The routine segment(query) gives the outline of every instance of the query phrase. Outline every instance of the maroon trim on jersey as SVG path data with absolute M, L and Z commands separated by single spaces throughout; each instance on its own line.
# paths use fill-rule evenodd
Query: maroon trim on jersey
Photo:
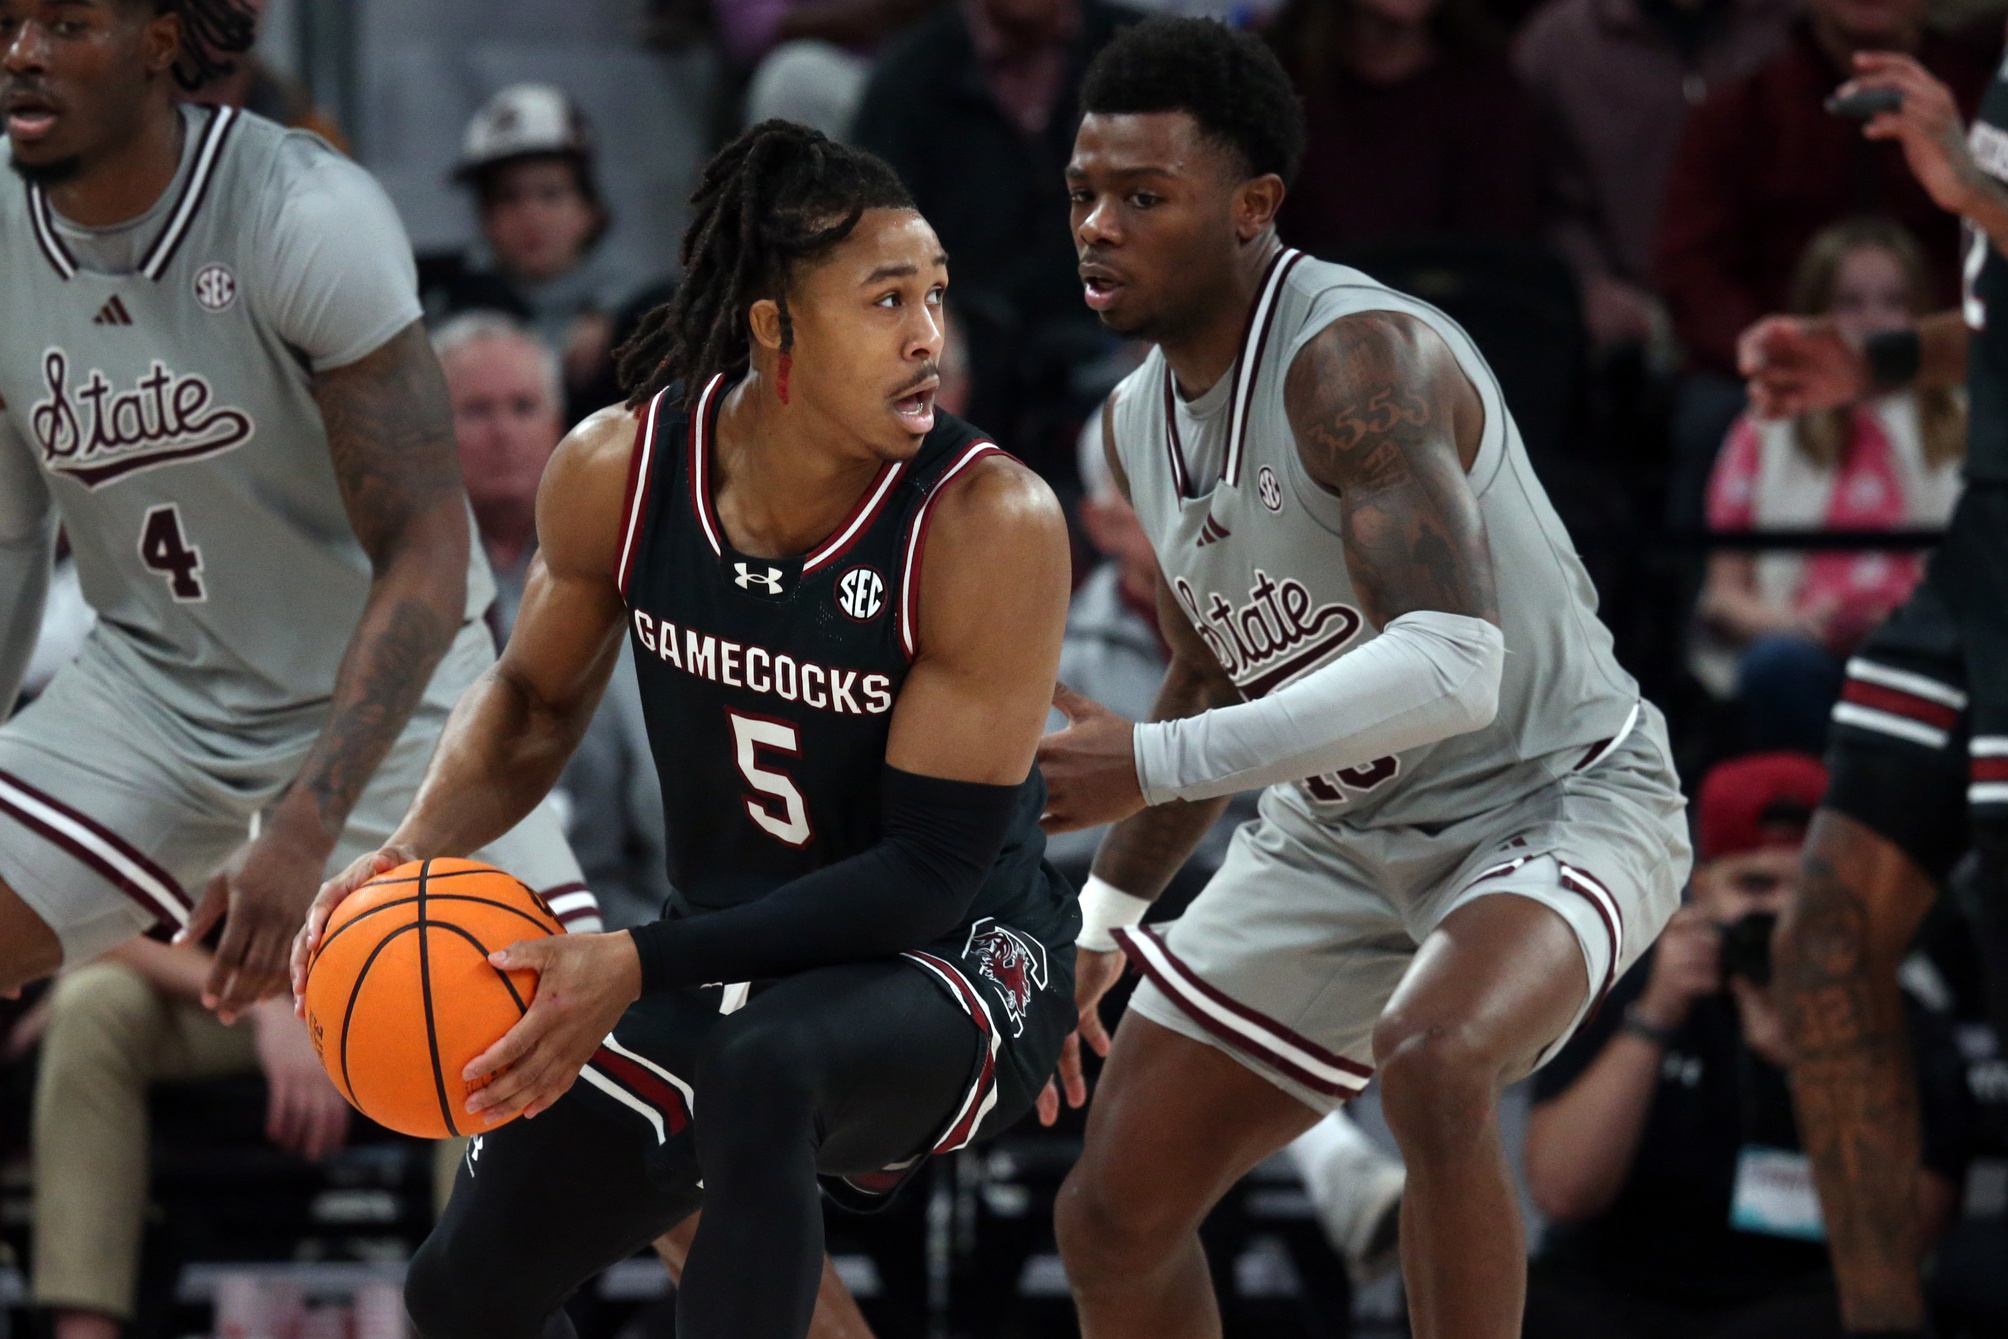
M 1904 717 L 1940 730 L 1949 730 L 1957 723 L 1958 709 L 1903 690 L 1851 677 L 1846 681 L 1841 697 L 1841 701 Z
M 41 250 L 61 279 L 68 282 L 78 270 L 78 263 L 55 229 L 45 194 L 39 185 L 31 183 L 26 186 L 31 229 Z
M 538 891 L 538 896 L 545 902 L 553 917 L 568 928 L 574 923 L 583 919 L 598 919 L 602 913 L 595 897 L 590 905 L 584 905 L 562 912 L 549 905 L 556 899 L 582 893 L 592 896 L 588 883 L 575 881 Z
M 241 114 L 236 107 L 214 107 L 195 152 L 194 166 L 166 226 L 145 252 L 136 268 L 141 275 L 157 283 L 181 245 L 213 182 L 225 141 Z
M 1186 470 L 1181 437 L 1178 431 L 1176 415 L 1176 399 L 1172 372 L 1166 363 L 1163 381 L 1164 410 L 1166 427 L 1166 444 L 1175 489 L 1182 500 L 1194 497 Z
M 715 517 L 709 477 L 710 451 L 715 399 L 725 379 L 722 374 L 713 377 L 699 396 L 690 414 L 688 433 L 691 456 L 689 470 L 693 506 L 700 528 L 716 557 L 723 559 L 722 526 Z
M 0 770 L 0 810 L 86 864 L 165 925 L 179 928 L 187 924 L 191 901 L 176 879 L 150 858 L 102 824 L 31 785 L 12 773 Z
M 593 1055 L 589 1063 L 604 1077 L 614 1082 L 632 1096 L 658 1111 L 664 1118 L 666 1133 L 672 1136 L 679 1134 L 688 1126 L 690 1119 L 689 1109 L 679 1091 L 643 1066 L 603 1045 Z
M 1162 937 L 1147 927 L 1125 928 L 1111 932 L 1129 959 L 1185 1014 L 1230 1048 L 1256 1058 L 1315 1091 L 1348 1100 L 1365 1087 L 1374 1069 L 1332 1052 L 1219 990 L 1172 952 Z M 1287 1053 L 1285 1046 L 1348 1077 L 1344 1083 L 1314 1073 Z M 1204 999 L 1250 1026 L 1248 1031 L 1231 1027 L 1198 1002 Z
M 1252 332 L 1259 320 L 1259 329 L 1251 352 L 1245 340 L 1241 357 L 1237 361 L 1235 395 L 1229 423 L 1229 440 L 1220 478 L 1231 486 L 1238 486 L 1251 415 L 1249 405 L 1273 327 L 1281 289 L 1292 271 L 1305 257 L 1301 251 L 1285 249 L 1272 258 L 1258 305 L 1249 318 Z
M 984 1115 L 994 1104 L 996 1056 L 1001 1040 L 982 995 L 954 964 L 936 955 L 915 949 L 901 955 L 933 974 L 953 1000 L 969 1015 L 978 1029 L 983 1050 L 981 1064 L 963 1100 L 931 1150 L 935 1155 L 951 1152 L 966 1146 L 974 1137 Z
M 965 447 L 961 456 L 941 474 L 910 522 L 902 567 L 900 599 L 897 617 L 902 649 L 910 663 L 917 653 L 918 578 L 921 560 L 933 515 L 933 506 L 953 478 L 967 467 L 987 455 L 1008 455 L 987 439 L 976 441 Z
M 1610 941 L 1610 957 L 1605 977 L 1597 991 L 1589 1012 L 1593 1016 L 1614 983 L 1622 950 L 1623 928 L 1622 913 L 1618 903 L 1602 882 L 1582 869 L 1557 860 L 1562 885 L 1589 901 L 1603 922 Z
M 884 464 L 871 485 L 861 496 L 846 519 L 821 546 L 811 551 L 805 560 L 802 570 L 804 576 L 836 561 L 849 551 L 877 520 L 893 490 L 906 471 L 908 461 Z
M 624 601 L 627 597 L 632 573 L 652 491 L 653 473 L 653 454 L 659 416 L 664 397 L 669 393 L 665 390 L 651 399 L 640 416 L 631 453 L 622 507 L 624 519 L 623 540 L 617 570 L 617 584 Z

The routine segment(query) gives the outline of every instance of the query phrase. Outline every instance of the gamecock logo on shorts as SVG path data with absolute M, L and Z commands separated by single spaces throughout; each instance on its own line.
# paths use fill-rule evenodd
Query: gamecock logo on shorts
M 1049 978 L 1045 946 L 987 917 L 973 925 L 963 953 L 964 961 L 996 986 L 1004 1005 L 1013 1037 L 1021 1036 L 1033 993 L 1045 987 Z

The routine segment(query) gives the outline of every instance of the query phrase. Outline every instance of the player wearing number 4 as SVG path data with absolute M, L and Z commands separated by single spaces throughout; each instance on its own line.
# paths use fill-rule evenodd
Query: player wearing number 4
M 630 404 L 593 415 L 558 446 L 538 498 L 539 552 L 502 662 L 459 706 L 411 813 L 385 849 L 324 889 L 295 959 L 303 965 L 330 909 L 379 868 L 477 848 L 539 802 L 579 738 L 618 656 L 632 653 L 664 799 L 674 897 L 665 919 L 626 933 L 564 936 L 511 946 L 491 960 L 541 972 L 529 1013 L 469 1069 L 470 1109 L 497 1123 L 464 1166 L 445 1217 L 411 1264 L 406 1304 L 425 1339 L 524 1339 L 570 1332 L 559 1304 L 579 1284 L 703 1207 L 677 1297 L 683 1339 L 798 1339 L 809 1327 L 823 1260 L 820 1179 L 838 1199 L 874 1203 L 927 1158 L 1009 1125 L 1029 1110 L 1073 1024 L 1074 896 L 1043 859 L 1043 787 L 1032 765 L 1058 663 L 1071 571 L 1063 516 L 1043 482 L 936 406 L 947 258 L 888 166 L 803 128 L 774 120 L 749 129 L 706 167 L 683 250 L 685 285 L 620 354 Z
M 0 0 L 0 98 L 10 170 L 0 183 L 0 717 L 12 703 L 33 642 L 59 521 L 99 621 L 81 654 L 31 706 L 0 727 L 0 988 L 12 987 L 157 928 L 194 942 L 224 923 L 204 995 L 226 1018 L 285 988 L 289 947 L 322 877 L 380 844 L 407 805 L 452 703 L 494 658 L 481 615 L 494 593 L 484 558 L 471 548 L 448 399 L 422 327 L 408 244 L 391 204 L 368 176 L 318 139 L 233 110 L 177 106 L 173 94 L 223 70 L 252 43 L 254 9 L 242 0 Z M 540 810 L 487 853 L 575 917 L 597 918 L 554 815 Z
M 1078 991 L 1088 1037 L 1102 1042 L 1094 1007 L 1118 971 L 1117 942 L 1147 975 L 1116 1035 L 1078 1163 L 1061 1194 L 1056 1231 L 1087 1339 L 1219 1335 L 1198 1225 L 1226 1187 L 1380 1074 L 1384 1109 L 1408 1162 L 1400 1233 L 1414 1333 L 1427 1339 L 1518 1334 L 1526 1257 L 1494 1114 L 1499 1091 L 1554 1052 L 1673 913 L 1689 858 L 1662 720 L 1614 661 L 1589 582 L 1534 474 L 1494 376 L 1461 328 L 1428 304 L 1279 245 L 1273 223 L 1304 141 L 1301 113 L 1284 74 L 1260 40 L 1204 20 L 1151 19 L 1117 37 L 1088 71 L 1069 181 L 1085 297 L 1110 329 L 1157 345 L 1104 411 L 1109 460 L 1152 542 L 1161 568 L 1160 621 L 1173 655 L 1151 722 L 1136 726 L 1081 698 L 1060 701 L 1073 723 L 1041 747 L 1055 826 L 1119 821 L 1101 846 L 1085 902 Z M 1269 787 L 1214 879 L 1165 935 L 1136 924 L 1234 791 Z M 1061 1069 L 1079 1099 L 1078 1063 Z

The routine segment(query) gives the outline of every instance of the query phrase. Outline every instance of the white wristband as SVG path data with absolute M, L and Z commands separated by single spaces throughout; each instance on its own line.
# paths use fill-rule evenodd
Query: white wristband
M 1076 942 L 1076 948 L 1100 952 L 1114 952 L 1118 946 L 1111 933 L 1112 929 L 1129 927 L 1140 923 L 1152 904 L 1149 900 L 1125 893 L 1097 876 L 1090 875 L 1079 896 L 1083 925 Z

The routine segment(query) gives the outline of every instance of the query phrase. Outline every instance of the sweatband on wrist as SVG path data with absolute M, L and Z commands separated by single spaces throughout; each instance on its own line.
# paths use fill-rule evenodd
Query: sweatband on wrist
M 1076 941 L 1077 948 L 1098 952 L 1112 952 L 1119 947 L 1111 933 L 1113 929 L 1138 925 L 1152 905 L 1151 901 L 1125 893 L 1092 873 L 1078 896 L 1083 925 Z
M 1397 616 L 1377 637 L 1264 697 L 1184 718 L 1136 725 L 1133 738 L 1139 784 L 1147 804 L 1206 799 L 1359 766 L 1488 725 L 1496 715 L 1505 654 L 1503 633 L 1488 620 L 1426 609 Z
M 869 848 L 789 881 L 742 905 L 653 922 L 630 931 L 640 959 L 643 995 L 708 983 L 765 980 L 835 963 L 882 958 L 927 945 L 958 927 L 996 862 L 1018 810 L 1027 802 L 1025 786 L 964 782 L 910 773 L 887 765 L 881 771 L 881 839 Z
M 1917 330 L 1913 328 L 1875 333 L 1864 341 L 1863 352 L 1874 386 L 1880 390 L 1894 390 L 1908 385 L 1916 379 L 1921 366 L 1921 339 Z

